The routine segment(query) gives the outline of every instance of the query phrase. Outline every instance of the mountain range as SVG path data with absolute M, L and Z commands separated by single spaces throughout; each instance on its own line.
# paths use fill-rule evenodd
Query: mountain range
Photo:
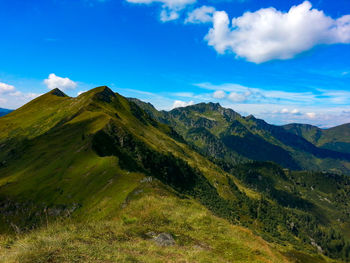
M 272 161 L 286 168 L 297 170 L 326 170 L 338 173 L 349 173 L 350 163 L 350 123 L 329 129 L 321 129 L 314 126 L 299 124 L 293 124 L 282 126 L 271 125 L 251 115 L 244 117 L 231 109 L 222 108 L 218 103 L 202 103 L 169 111 L 158 111 L 151 105 L 135 99 L 130 99 L 142 108 L 155 119 L 171 126 L 190 143 L 194 145 L 207 156 L 229 163 L 235 164 L 245 160 Z
M 345 153 L 350 153 L 350 124 L 345 124 L 331 128 L 327 129 L 321 129 L 315 126 L 302 124 L 290 124 L 283 127 L 287 130 L 292 133 L 302 137 L 310 142 L 315 145 L 322 148 Z
M 296 124 L 276 127 L 252 116 L 244 117 L 230 109 L 226 109 L 215 103 L 204 103 L 168 111 L 158 111 L 151 104 L 116 94 L 106 86 L 102 86 L 71 98 L 58 89 L 50 91 L 0 119 L 0 262 L 347 262 L 350 258 L 350 176 L 350 155 L 346 137 L 348 126 L 324 130 L 309 126 Z M 166 237 L 166 242 L 158 242 Z
M 5 115 L 11 112 L 12 112 L 12 110 L 1 108 L 0 109 L 0 117 Z

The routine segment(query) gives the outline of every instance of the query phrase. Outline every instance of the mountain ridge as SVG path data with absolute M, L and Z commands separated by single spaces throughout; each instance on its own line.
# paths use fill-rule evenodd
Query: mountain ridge
M 133 100 L 141 107 L 157 120 L 168 124 L 174 127 L 185 139 L 187 135 L 191 136 L 190 141 L 204 152 L 207 152 L 203 145 L 204 135 L 195 138 L 193 132 L 192 128 L 205 128 L 215 136 L 207 139 L 213 141 L 213 137 L 222 142 L 216 142 L 212 145 L 218 145 L 218 151 L 213 151 L 212 158 L 218 152 L 223 150 L 227 152 L 227 159 L 232 159 L 232 155 L 239 155 L 249 159 L 261 161 L 274 161 L 287 168 L 296 169 L 325 169 L 333 168 L 340 173 L 349 173 L 349 165 L 350 157 L 349 152 L 343 151 L 338 151 L 333 147 L 321 147 L 308 138 L 301 133 L 293 132 L 288 125 L 280 126 L 268 124 L 264 120 L 258 119 L 251 115 L 244 117 L 233 110 L 224 108 L 220 104 L 208 103 L 202 103 L 174 109 L 169 111 L 157 111 L 153 106 L 147 105 L 141 101 Z M 334 160 L 334 165 L 330 165 L 330 159 Z M 313 163 L 318 163 L 317 167 Z M 224 147 L 220 146 L 223 142 Z M 235 128 L 231 127 L 235 124 Z
M 173 119 L 167 119 L 187 131 L 184 137 L 176 127 L 158 121 L 135 103 L 104 86 L 100 86 L 76 97 L 60 96 L 50 93 L 45 94 L 25 105 L 0 121 L 0 262 L 16 262 L 77 261 L 83 262 L 135 260 L 149 262 L 166 261 L 169 252 L 176 260 L 230 262 L 234 259 L 243 262 L 311 262 L 341 262 L 350 258 L 350 235 L 347 231 L 350 185 L 348 177 L 331 173 L 325 173 L 287 170 L 271 162 L 252 161 L 228 149 L 228 142 L 219 139 L 217 135 L 227 138 L 240 137 L 257 143 L 258 133 L 266 124 L 250 118 L 244 118 L 233 111 L 221 109 L 218 104 L 194 106 L 196 113 L 190 109 L 174 111 Z M 158 247 L 150 236 L 168 232 L 174 239 L 175 245 L 169 248 Z M 164 117 L 163 113 L 156 111 L 153 116 Z M 272 137 L 269 142 L 260 149 L 271 147 Z M 193 145 L 194 139 L 199 144 Z M 52 233 L 59 233 L 56 238 Z
M 302 124 L 291 124 L 283 126 L 286 130 L 294 134 L 298 134 L 306 139 L 312 143 L 322 148 L 333 150 L 345 153 L 350 153 L 350 139 L 348 139 L 350 135 L 350 123 L 349 123 L 325 129 L 321 129 L 315 126 L 306 125 Z

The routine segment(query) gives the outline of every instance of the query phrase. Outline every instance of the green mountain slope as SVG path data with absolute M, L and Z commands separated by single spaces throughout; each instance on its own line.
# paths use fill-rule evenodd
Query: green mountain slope
M 227 221 L 216 217 L 197 201 L 192 198 L 206 189 L 220 201 L 233 195 L 223 186 L 227 181 L 225 175 L 214 165 L 198 154 L 192 151 L 170 127 L 156 122 L 134 104 L 105 87 L 99 87 L 76 98 L 69 98 L 57 89 L 40 97 L 0 120 L 0 138 L 1 152 L 0 183 L 1 239 L 0 262 L 62 262 L 136 261 L 156 262 L 166 260 L 172 254 L 175 262 L 181 258 L 194 259 L 210 259 L 228 263 L 231 254 L 236 254 L 237 261 L 270 262 L 289 261 L 278 250 L 242 227 L 232 225 Z M 146 234 L 151 231 L 158 233 L 168 231 L 175 237 L 177 245 L 166 250 L 156 245 Z M 222 238 L 217 239 L 206 238 L 213 231 Z M 17 232 L 17 237 L 5 233 Z M 219 184 L 217 188 L 212 187 L 214 181 Z M 53 240 L 52 231 L 57 236 Z
M 195 105 L 182 108 L 177 108 L 168 112 L 164 111 L 158 111 L 150 105 L 136 99 L 131 100 L 137 104 L 159 121 L 170 125 L 189 142 L 197 147 L 206 155 L 216 159 L 233 164 L 240 163 L 248 159 L 262 161 L 273 161 L 287 168 L 294 169 L 323 170 L 335 171 L 339 173 L 349 173 L 350 163 L 350 154 L 343 152 L 339 152 L 335 149 L 323 147 L 318 147 L 305 136 L 305 132 L 300 131 L 292 134 L 286 127 L 271 125 L 262 120 L 256 118 L 252 116 L 244 117 L 230 109 L 225 109 L 218 104 L 210 103 L 206 104 L 202 103 Z M 310 128 L 309 137 L 316 136 L 312 134 L 313 129 Z
M 327 129 L 321 129 L 317 127 L 303 124 L 291 124 L 283 126 L 286 130 L 294 134 L 301 136 L 310 142 L 317 146 L 322 148 L 345 153 L 350 153 L 350 124 L 345 124 L 331 128 Z
M 251 134 L 261 139 L 249 124 L 249 119 L 241 117 L 232 111 L 219 108 L 217 104 L 200 105 L 196 112 L 188 112 L 188 118 L 180 111 L 173 112 L 173 117 L 159 122 L 153 118 L 159 119 L 163 113 L 148 114 L 133 102 L 113 92 L 108 87 L 99 87 L 72 99 L 59 90 L 53 90 L 0 119 L 0 262 L 181 262 L 333 262 L 341 262 L 350 258 L 349 233 L 348 229 L 350 200 L 349 177 L 330 174 L 287 171 L 272 163 L 256 162 L 234 165 L 248 159 L 232 151 L 225 140 L 217 140 L 216 134 L 223 134 L 225 138 L 237 133 L 244 137 Z M 164 123 L 182 119 L 184 123 L 198 122 L 193 128 L 203 130 L 203 148 L 210 138 L 219 144 L 213 146 L 211 160 L 195 150 L 190 139 L 190 133 L 181 136 L 173 129 L 184 130 L 191 124 L 180 124 L 173 128 Z M 164 247 L 157 245 L 153 237 L 165 232 L 174 238 L 175 246 Z M 219 153 L 218 147 L 223 147 L 224 154 L 219 159 L 215 159 L 214 152 Z M 242 118 L 241 125 L 230 125 L 238 118 Z M 208 111 L 206 107 L 217 107 L 220 112 Z M 215 122 L 227 125 L 222 127 Z M 191 118 L 193 113 L 198 119 Z

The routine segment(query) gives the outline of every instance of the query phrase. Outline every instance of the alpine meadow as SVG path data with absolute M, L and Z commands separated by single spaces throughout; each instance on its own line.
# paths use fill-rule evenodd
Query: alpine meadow
M 350 7 L 348 0 L 331 1 L 185 0 L 67 0 L 9 1 L 0 1 L 0 22 L 3 26 L 0 38 L 0 222 L 0 263 L 140 262 L 341 263 L 350 262 Z

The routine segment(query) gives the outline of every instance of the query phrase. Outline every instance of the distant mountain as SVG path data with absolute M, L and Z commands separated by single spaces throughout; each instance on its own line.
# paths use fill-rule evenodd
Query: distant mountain
M 0 262 L 237 262 L 308 262 L 312 263 L 345 262 L 350 261 L 350 177 L 329 172 L 297 171 L 283 168 L 270 160 L 291 168 L 299 169 L 309 166 L 321 171 L 329 161 L 329 167 L 336 168 L 342 163 L 347 164 L 347 155 L 317 147 L 301 137 L 288 132 L 282 127 L 274 126 L 250 116 L 246 117 L 213 103 L 195 105 L 166 112 L 157 110 L 151 105 L 135 99 L 127 99 L 103 85 L 73 98 L 56 89 L 38 97 L 0 120 Z
M 329 144 L 319 146 L 312 138 L 318 138 L 320 131 L 317 127 L 309 126 L 304 126 L 300 129 L 296 128 L 294 132 L 286 126 L 282 126 L 271 125 L 260 119 L 258 119 L 251 115 L 244 117 L 232 110 L 221 107 L 218 103 L 202 103 L 190 106 L 178 108 L 168 111 L 158 111 L 150 105 L 136 99 L 131 99 L 152 116 L 159 121 L 170 125 L 189 142 L 196 146 L 206 155 L 216 159 L 234 164 L 240 163 L 245 160 L 272 161 L 290 169 L 321 170 L 336 171 L 340 173 L 350 173 L 350 153 L 345 151 L 337 151 L 337 147 L 330 147 Z M 343 133 L 338 137 L 347 136 L 343 128 Z M 348 135 L 345 140 L 350 138 Z
M 12 110 L 2 108 L 0 108 L 0 117 L 6 115 L 11 112 L 14 110 Z
M 302 137 L 317 146 L 322 148 L 345 153 L 350 153 L 350 124 L 345 124 L 331 128 L 325 129 L 321 129 L 317 127 L 309 125 L 303 124 L 290 124 L 283 126 L 285 130 L 292 133 Z

